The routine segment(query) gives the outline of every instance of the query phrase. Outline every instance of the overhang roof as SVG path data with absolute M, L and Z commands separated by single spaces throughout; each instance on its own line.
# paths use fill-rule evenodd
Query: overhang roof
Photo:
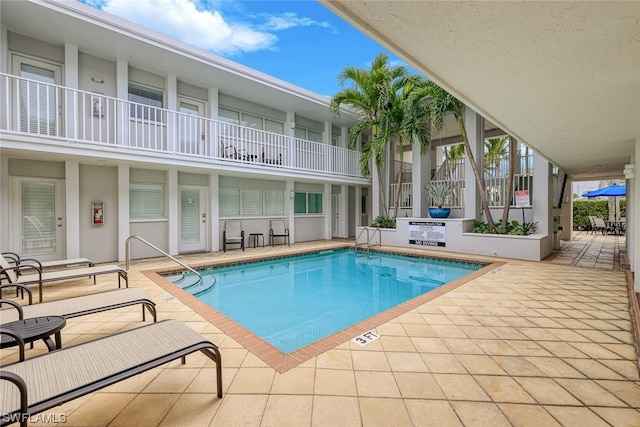
M 320 0 L 324 5 L 438 83 L 486 118 L 536 150 L 577 179 L 621 178 L 625 164 L 631 163 L 636 142 L 640 140 L 640 1 L 551 1 L 507 2 L 389 1 Z

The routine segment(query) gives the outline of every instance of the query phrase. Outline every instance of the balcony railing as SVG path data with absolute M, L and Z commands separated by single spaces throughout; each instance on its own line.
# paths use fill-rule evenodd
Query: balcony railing
M 287 136 L 226 122 L 131 102 L 99 94 L 0 73 L 0 99 L 2 103 L 0 114 L 0 131 L 13 134 L 32 135 L 96 146 L 104 146 L 185 156 L 248 164 L 268 168 L 281 168 L 341 176 L 362 177 L 358 163 L 359 153 L 353 150 Z

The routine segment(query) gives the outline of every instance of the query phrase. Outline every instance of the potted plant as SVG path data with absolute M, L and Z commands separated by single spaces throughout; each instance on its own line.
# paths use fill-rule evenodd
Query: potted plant
M 454 182 L 450 181 L 429 181 L 425 187 L 432 201 L 437 207 L 429 207 L 429 215 L 433 218 L 447 218 L 450 214 L 450 208 L 444 206 L 448 204 L 450 195 L 455 186 Z

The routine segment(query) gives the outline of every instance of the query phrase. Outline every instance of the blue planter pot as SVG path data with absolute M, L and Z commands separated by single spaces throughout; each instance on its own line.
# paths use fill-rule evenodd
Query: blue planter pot
M 451 209 L 449 208 L 443 208 L 433 207 L 428 209 L 429 215 L 430 217 L 435 218 L 447 218 L 450 214 Z

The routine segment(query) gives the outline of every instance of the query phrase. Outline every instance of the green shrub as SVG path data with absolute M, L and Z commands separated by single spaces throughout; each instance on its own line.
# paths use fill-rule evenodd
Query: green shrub
M 371 224 L 372 227 L 381 228 L 395 228 L 396 226 L 395 221 L 392 219 L 388 217 L 384 216 L 379 216 L 375 218 Z
M 504 234 L 515 235 L 529 235 L 535 232 L 537 228 L 537 222 L 528 222 L 520 223 L 514 220 L 515 221 L 507 222 Z M 473 232 L 483 234 L 500 234 L 501 226 L 501 222 L 497 223 L 494 231 L 490 230 L 488 223 L 476 220 L 474 223 Z
M 591 216 L 602 217 L 605 221 L 609 219 L 608 200 L 606 199 L 597 199 L 593 200 L 573 200 L 573 228 L 577 230 L 586 230 L 590 229 L 590 223 L 588 217 Z M 620 202 L 620 209 L 622 216 L 626 216 L 626 199 L 622 199 Z

